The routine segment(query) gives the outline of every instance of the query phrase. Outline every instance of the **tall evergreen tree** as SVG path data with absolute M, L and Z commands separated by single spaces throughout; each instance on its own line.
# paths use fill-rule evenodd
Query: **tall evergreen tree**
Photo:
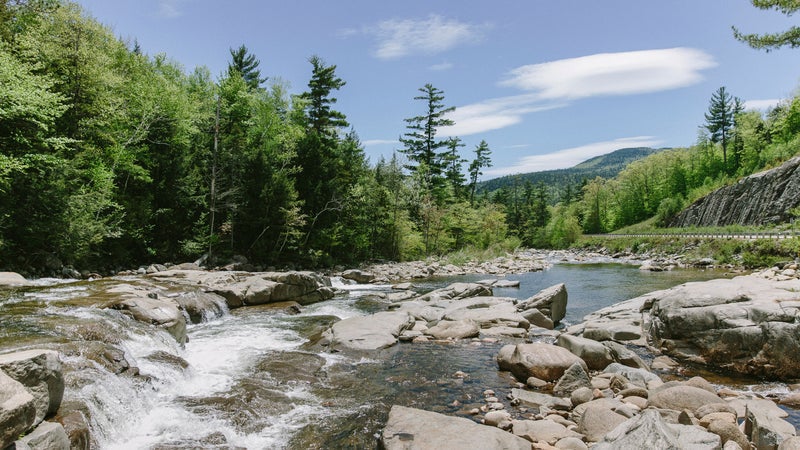
M 242 45 L 236 49 L 230 48 L 231 61 L 229 62 L 227 71 L 230 78 L 236 72 L 244 79 L 249 89 L 254 90 L 260 87 L 261 84 L 267 80 L 267 78 L 261 78 L 261 74 L 259 68 L 260 62 L 254 55 L 249 53 L 245 45 Z
M 705 115 L 706 122 L 705 127 L 709 132 L 711 142 L 721 144 L 723 152 L 723 163 L 727 168 L 727 147 L 729 140 L 731 131 L 735 124 L 735 116 L 743 110 L 743 105 L 740 99 L 732 96 L 728 93 L 724 86 L 715 91 L 712 95 L 709 106 L 709 110 Z
M 426 110 L 424 114 L 405 119 L 408 131 L 399 140 L 406 146 L 401 152 L 407 155 L 411 163 L 405 167 L 413 172 L 421 166 L 427 170 L 424 179 L 429 189 L 441 184 L 444 168 L 442 162 L 442 156 L 438 150 L 448 145 L 448 141 L 436 139 L 436 135 L 440 128 L 454 125 L 454 121 L 446 117 L 448 113 L 455 111 L 455 107 L 446 107 L 443 102 L 444 98 L 444 92 L 429 83 L 419 90 L 423 95 L 415 96 L 414 100 L 421 100 L 425 102 Z
M 475 157 L 469 166 L 470 182 L 470 203 L 474 205 L 474 199 L 478 178 L 483 174 L 482 169 L 493 166 L 490 158 L 491 152 L 488 145 L 488 143 L 483 139 L 475 149 Z
M 794 26 L 785 31 L 776 33 L 756 34 L 747 34 L 741 33 L 734 25 L 733 29 L 734 37 L 738 40 L 747 44 L 754 49 L 763 49 L 768 52 L 772 50 L 785 46 L 792 48 L 800 47 L 800 27 Z M 788 16 L 800 10 L 800 2 L 797 0 L 751 0 L 751 3 L 756 7 L 763 10 L 774 9 Z
M 455 196 L 458 199 L 462 198 L 462 193 L 466 179 L 462 171 L 462 166 L 467 160 L 461 157 L 459 153 L 459 148 L 465 146 L 458 137 L 452 137 L 447 140 L 447 149 L 442 156 L 442 160 L 444 167 L 444 173 L 445 179 L 449 182 Z

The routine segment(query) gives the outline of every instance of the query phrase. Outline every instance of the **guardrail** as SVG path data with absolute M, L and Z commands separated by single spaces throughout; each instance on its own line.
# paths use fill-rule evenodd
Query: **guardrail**
M 644 233 L 622 234 L 615 233 L 599 234 L 588 234 L 583 236 L 594 237 L 614 238 L 619 237 L 675 237 L 690 238 L 713 239 L 734 239 L 747 240 L 770 239 L 788 239 L 798 237 L 798 233 L 794 231 L 783 231 L 779 232 L 760 232 L 738 233 Z

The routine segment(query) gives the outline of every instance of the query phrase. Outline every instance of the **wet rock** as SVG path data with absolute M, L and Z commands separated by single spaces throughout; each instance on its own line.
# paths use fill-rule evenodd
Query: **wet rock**
M 352 280 L 360 284 L 366 284 L 371 282 L 377 278 L 375 274 L 371 272 L 358 269 L 351 269 L 345 271 L 341 274 L 342 278 Z
M 563 425 L 550 420 L 540 420 L 536 421 L 528 420 L 518 420 L 512 422 L 512 433 L 529 441 L 534 443 L 539 442 L 546 442 L 552 445 L 561 439 L 569 437 L 577 438 L 582 436 L 574 431 L 568 429 Z
M 459 321 L 445 320 L 439 321 L 435 326 L 431 327 L 424 331 L 424 334 L 434 337 L 436 339 L 461 339 L 475 337 L 479 336 L 480 330 L 477 324 L 471 320 L 467 319 L 465 320 L 457 320 Z
M 412 316 L 404 312 L 380 312 L 372 315 L 347 318 L 336 323 L 327 331 L 323 335 L 323 345 L 327 345 L 332 349 L 347 348 L 357 350 L 376 350 L 391 346 L 397 343 L 399 335 L 406 329 L 413 327 L 415 322 Z
M 586 372 L 580 363 L 576 362 L 571 365 L 557 382 L 553 390 L 554 395 L 565 397 L 577 389 L 582 388 L 591 388 L 591 383 Z
M 0 448 L 5 448 L 13 442 L 23 433 L 33 426 L 36 418 L 36 412 L 35 399 L 23 385 L 7 375 L 0 370 Z
M 581 337 L 563 334 L 557 338 L 556 344 L 561 347 L 565 348 L 582 359 L 591 370 L 602 370 L 610 364 L 614 362 L 610 349 L 599 342 Z
M 16 287 L 25 286 L 31 283 L 21 275 L 17 273 L 13 272 L 0 272 L 0 287 Z
M 669 409 L 681 411 L 687 409 L 693 413 L 705 405 L 725 402 L 720 397 L 705 390 L 697 387 L 683 385 L 671 387 L 651 394 L 648 399 L 648 406 L 665 409 Z
M 50 350 L 30 350 L 0 355 L 0 370 L 23 385 L 33 395 L 36 412 L 35 425 L 41 422 L 46 417 L 55 413 L 61 404 L 65 388 L 60 359 L 57 352 Z
M 275 380 L 278 384 L 283 380 L 290 384 L 303 383 L 309 384 L 317 382 L 321 372 L 326 363 L 325 358 L 316 354 L 297 351 L 285 351 L 281 352 L 270 352 L 257 364 L 255 369 L 257 374 L 263 374 L 268 375 L 271 380 Z
M 638 416 L 627 420 L 610 432 L 592 449 L 597 450 L 628 450 L 651 449 L 673 449 L 718 450 L 721 446 L 720 437 L 695 426 L 667 424 L 656 410 L 645 410 Z
M 492 290 L 485 286 L 475 283 L 455 283 L 443 288 L 432 291 L 418 298 L 421 301 L 434 302 L 442 300 L 449 300 L 483 296 L 492 296 Z
M 146 288 L 123 284 L 109 289 L 108 293 L 123 298 L 111 303 L 109 307 L 123 312 L 136 320 L 163 328 L 168 332 L 181 344 L 186 343 L 186 320 L 176 302 L 170 299 L 164 299 L 157 296 L 150 296 L 151 292 Z
M 71 450 L 89 450 L 91 447 L 91 442 L 90 427 L 88 419 L 88 409 L 85 404 L 73 401 L 64 403 L 59 410 L 58 416 L 54 419 L 62 425 L 68 437 Z
M 541 291 L 535 295 L 521 302 L 517 306 L 518 310 L 522 312 L 535 308 L 552 320 L 554 324 L 558 324 L 565 316 L 568 296 L 565 284 L 561 283 L 547 288 Z
M 585 368 L 585 363 L 578 357 L 562 347 L 546 344 L 532 343 L 530 344 L 518 344 L 512 347 L 501 349 L 497 356 L 498 364 L 501 370 L 508 370 L 519 380 L 523 381 L 532 376 L 547 381 L 554 381 L 560 378 L 573 363 L 577 362 Z
M 225 312 L 225 298 L 217 294 L 199 291 L 193 291 L 189 292 L 184 292 L 172 298 L 177 302 L 178 306 L 188 314 L 191 323 L 199 323 L 212 320 L 221 317 Z
M 480 425 L 468 419 L 448 416 L 432 412 L 395 405 L 390 410 L 387 422 L 381 436 L 381 445 L 387 450 L 422 450 L 442 448 L 472 448 L 479 442 L 482 449 L 493 450 L 507 449 L 530 450 L 530 442 L 494 427 Z
M 53 422 L 42 422 L 34 431 L 23 437 L 15 443 L 17 449 L 46 450 L 70 450 L 70 441 L 64 428 L 61 424 Z

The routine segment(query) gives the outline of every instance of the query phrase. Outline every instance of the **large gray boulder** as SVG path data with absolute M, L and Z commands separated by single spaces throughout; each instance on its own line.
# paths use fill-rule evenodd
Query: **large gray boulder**
M 521 314 L 517 313 L 513 303 L 507 302 L 503 302 L 483 308 L 463 307 L 445 313 L 442 319 L 455 321 L 468 320 L 472 321 L 478 324 L 480 328 L 488 328 L 502 326 L 526 329 L 530 328 L 530 323 Z
M 418 300 L 423 301 L 434 301 L 460 299 L 472 297 L 487 296 L 492 296 L 492 289 L 477 283 L 454 283 L 446 287 L 435 290 L 419 297 Z
M 23 385 L 7 375 L 0 370 L 0 448 L 4 449 L 12 443 L 23 433 L 33 426 L 36 418 L 36 412 L 35 399 Z
M 61 424 L 53 422 L 43 422 L 32 432 L 18 440 L 15 444 L 16 449 L 45 450 L 70 450 L 71 447 L 69 438 L 64 428 Z
M 757 449 L 777 449 L 780 444 L 796 435 L 796 430 L 794 426 L 780 417 L 785 414 L 782 410 L 771 407 L 763 407 L 763 403 L 755 402 L 749 402 L 746 407 L 744 427 L 744 431 L 753 443 Z
M 171 299 L 160 297 L 157 292 L 145 287 L 126 284 L 121 284 L 108 289 L 107 293 L 121 298 L 107 305 L 112 309 L 119 310 L 136 320 L 163 328 L 175 338 L 180 344 L 184 344 L 187 338 L 185 317 L 175 301 Z
M 523 404 L 539 408 L 543 406 L 550 409 L 561 410 L 569 410 L 572 406 L 571 401 L 568 399 L 558 397 L 538 392 L 514 388 L 512 388 L 511 397 L 518 400 Z
M 30 350 L 0 355 L 0 370 L 26 387 L 33 397 L 36 410 L 35 424 L 42 422 L 45 417 L 56 413 L 62 401 L 65 387 L 60 358 L 57 352 L 50 350 Z
M 412 328 L 415 323 L 414 317 L 405 312 L 379 312 L 373 315 L 348 318 L 335 323 L 331 328 L 324 333 L 321 343 L 333 349 L 376 350 L 390 347 L 398 342 L 398 338 L 404 330 Z
M 680 385 L 649 393 L 647 406 L 651 407 L 681 411 L 688 410 L 694 413 L 702 407 L 708 405 L 718 403 L 724 403 L 724 400 L 712 393 L 706 390 L 692 386 Z
M 554 345 L 539 343 L 531 343 L 529 344 L 518 344 L 514 346 L 506 346 L 498 353 L 497 358 L 500 369 L 509 371 L 519 380 L 524 382 L 530 377 L 535 377 L 547 381 L 557 381 L 573 363 L 579 363 L 584 369 L 588 370 L 584 361 L 566 349 Z
M 581 437 L 581 435 L 567 428 L 563 425 L 550 420 L 516 420 L 512 422 L 512 433 L 529 441 L 534 443 L 539 442 L 546 442 L 551 445 L 562 439 L 571 437 L 576 438 Z
M 371 272 L 359 269 L 351 269 L 345 271 L 341 274 L 342 278 L 354 281 L 357 283 L 364 284 L 369 283 L 376 279 L 376 275 Z
M 588 339 L 582 337 L 565 334 L 561 334 L 557 339 L 556 344 L 561 347 L 565 348 L 577 356 L 584 360 L 589 369 L 594 370 L 602 370 L 610 364 L 614 362 L 610 349 L 605 346 L 601 343 L 594 340 Z
M 650 296 L 650 332 L 653 343 L 669 355 L 753 376 L 788 379 L 796 377 L 800 370 L 800 320 L 800 280 L 774 281 L 753 275 L 726 279 L 688 283 Z
M 628 418 L 618 413 L 604 402 L 599 402 L 593 401 L 582 405 L 584 409 L 579 421 L 579 432 L 583 434 L 588 441 L 596 442 L 602 440 L 605 435 L 627 420 Z
M 437 413 L 395 405 L 391 408 L 386 425 L 381 436 L 381 445 L 387 450 L 414 450 L 479 448 L 487 450 L 531 450 L 531 443 L 517 436 L 494 427 L 480 425 L 466 418 L 452 417 Z
M 580 388 L 591 388 L 591 382 L 587 374 L 582 365 L 576 362 L 569 367 L 555 385 L 552 392 L 556 395 L 564 397 L 569 397 L 572 392 Z
M 480 329 L 474 321 L 470 320 L 460 320 L 456 321 L 444 320 L 439 322 L 434 326 L 429 328 L 422 333 L 433 337 L 437 339 L 460 339 L 476 337 L 480 334 Z
M 754 174 L 740 180 L 735 184 L 723 187 L 698 200 L 676 216 L 669 224 L 673 227 L 743 225 L 762 225 L 787 222 L 792 218 L 791 210 L 800 205 L 800 157 L 795 157 L 776 168 Z
M 647 409 L 641 414 L 625 421 L 604 436 L 603 440 L 593 447 L 594 450 L 639 450 L 643 449 L 676 450 L 690 449 L 695 450 L 721 450 L 721 441 L 719 436 L 708 432 L 696 426 L 667 424 L 657 410 Z
M 568 300 L 568 296 L 565 284 L 561 283 L 547 288 L 539 292 L 533 296 L 521 302 L 517 306 L 519 311 L 523 312 L 535 309 L 539 311 L 552 320 L 553 324 L 557 324 L 566 316 L 566 309 Z

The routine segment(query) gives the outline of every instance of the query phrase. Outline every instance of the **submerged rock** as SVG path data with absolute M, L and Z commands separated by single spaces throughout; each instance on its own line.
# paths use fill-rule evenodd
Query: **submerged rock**
M 396 344 L 400 335 L 404 330 L 412 328 L 415 324 L 414 318 L 406 312 L 380 312 L 369 316 L 353 317 L 339 321 L 323 334 L 322 344 L 334 349 L 346 348 L 357 350 L 375 350 L 385 348 Z
M 381 445 L 387 450 L 418 450 L 458 448 L 476 448 L 476 445 L 485 450 L 531 450 L 531 445 L 529 441 L 491 426 L 480 425 L 468 419 L 448 416 L 442 414 L 395 405 L 390 410 L 387 422 L 381 436 Z

